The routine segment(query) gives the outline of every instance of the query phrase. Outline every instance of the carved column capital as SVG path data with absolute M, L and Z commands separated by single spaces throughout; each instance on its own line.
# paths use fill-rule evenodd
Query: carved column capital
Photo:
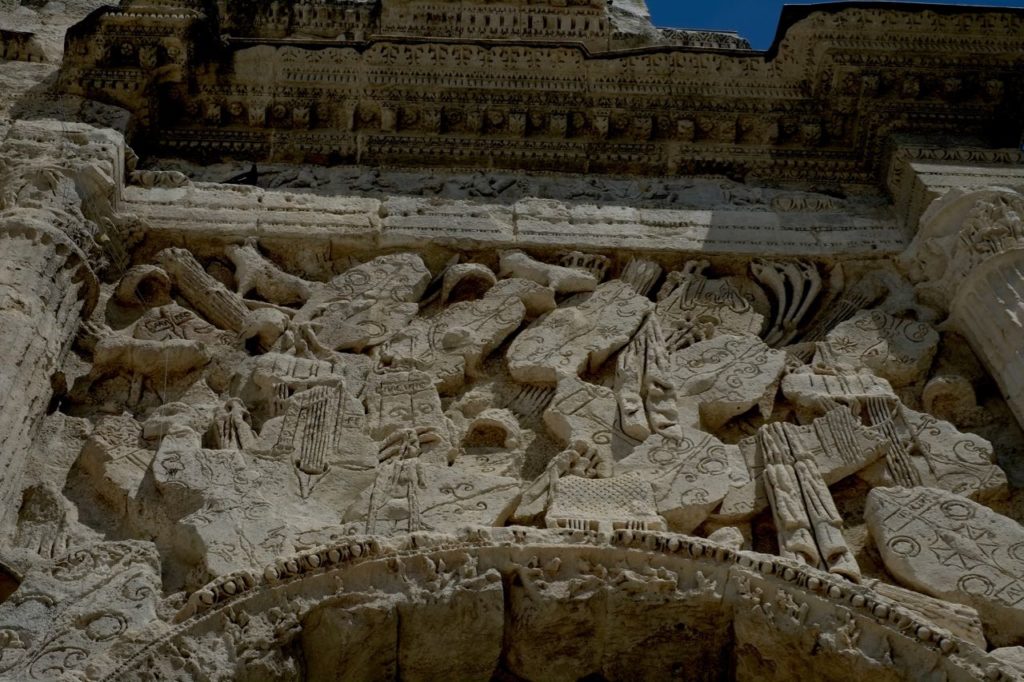
M 1024 260 L 1024 194 L 1016 189 L 1004 187 L 991 187 L 972 191 L 953 189 L 932 203 L 921 218 L 919 231 L 901 258 L 901 263 L 913 280 L 918 283 L 918 294 L 928 303 L 944 311 L 952 311 L 959 300 L 972 289 L 974 280 L 982 277 L 1008 254 L 1021 251 L 1012 258 Z
M 932 204 L 922 217 L 920 230 L 901 260 L 912 279 L 918 283 L 917 294 L 921 301 L 949 314 L 948 326 L 965 337 L 996 379 L 1018 421 L 1024 425 L 1024 358 L 1019 351 L 1024 345 L 1024 194 L 1012 188 L 991 187 L 974 191 L 952 190 Z

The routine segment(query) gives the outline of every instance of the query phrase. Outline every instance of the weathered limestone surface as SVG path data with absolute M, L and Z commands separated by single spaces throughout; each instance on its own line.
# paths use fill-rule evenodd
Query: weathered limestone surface
M 1024 13 L 997 9 L 848 5 L 786 8 L 777 45 L 759 54 L 734 34 L 655 28 L 642 0 L 464 2 L 379 0 L 218 2 L 124 0 L 118 8 L 75 1 L 0 7 L 0 680 L 631 679 L 1024 680 L 1024 494 L 1023 233 L 1020 108 L 1024 98 Z
M 998 383 L 1018 421 L 1024 422 L 1024 395 L 1021 380 L 1024 376 L 1024 362 L 1016 340 L 1021 330 L 1020 310 L 1021 273 L 1020 258 L 1024 241 L 1024 202 L 1020 190 L 1024 183 L 1015 188 L 993 187 L 973 191 L 952 190 L 929 207 L 921 221 L 921 228 L 903 257 L 904 264 L 918 286 L 919 296 L 940 310 L 949 314 L 949 324 L 969 340 Z
M 692 346 L 674 355 L 671 376 L 680 388 L 681 393 L 698 405 L 701 417 L 711 430 L 718 429 L 731 419 L 756 406 L 765 417 L 772 413 L 775 397 L 785 364 L 785 354 L 770 348 L 755 336 L 737 336 L 725 334 Z
M 95 305 L 99 289 L 87 255 L 96 227 L 86 212 L 108 212 L 123 179 L 124 151 L 122 138 L 116 132 L 52 121 L 15 121 L 0 148 L 0 239 L 3 255 L 0 265 L 0 344 L 18 354 L 9 358 L 0 377 L 0 391 L 16 400 L 7 400 L 0 414 L 0 439 L 4 444 L 0 460 L 0 524 L 9 525 L 19 497 L 22 472 L 31 443 L 53 391 L 52 383 L 59 373 L 82 316 L 88 316 Z
M 862 311 L 849 320 L 838 325 L 827 335 L 825 346 L 832 359 L 857 368 L 868 368 L 896 388 L 912 383 L 930 368 L 939 343 L 939 334 L 928 325 L 911 320 L 900 319 L 879 311 L 870 312 Z
M 657 508 L 675 530 L 688 533 L 697 528 L 728 493 L 730 484 L 730 460 L 727 447 L 712 436 L 688 429 L 680 441 L 660 436 L 652 436 L 619 464 L 620 470 L 637 472 L 652 482 L 657 500 Z
M 881 435 L 860 423 L 848 408 L 838 407 L 806 426 L 785 425 L 784 432 L 787 447 L 792 449 L 796 457 L 813 462 L 826 484 L 832 485 L 855 473 L 870 467 L 883 455 L 885 442 Z M 724 520 L 745 521 L 766 508 L 769 503 L 764 480 L 766 461 L 763 445 L 755 436 L 740 441 L 739 448 L 749 475 L 748 480 L 740 485 L 734 485 L 718 511 L 718 517 Z
M 509 350 L 508 357 L 509 371 L 513 378 L 524 383 L 556 383 L 559 377 L 565 375 L 577 375 L 586 370 L 595 371 L 616 351 L 627 344 L 653 306 L 649 300 L 636 294 L 632 287 L 622 282 L 611 282 L 598 287 L 577 305 L 562 307 L 544 316 L 516 338 Z
M 908 586 L 938 597 L 966 604 L 977 609 L 986 627 L 986 635 L 999 646 L 1018 644 L 1024 637 L 1024 531 L 1019 524 L 971 501 L 944 491 L 928 488 L 876 488 L 869 493 L 864 515 L 888 570 Z

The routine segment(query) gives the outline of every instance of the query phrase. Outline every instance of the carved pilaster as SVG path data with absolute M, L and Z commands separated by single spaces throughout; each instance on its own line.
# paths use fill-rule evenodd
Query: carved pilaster
M 15 122 L 0 145 L 0 289 L 0 394 L 6 398 L 0 417 L 0 534 L 7 529 L 20 504 L 23 472 L 36 429 L 46 413 L 55 381 L 83 317 L 89 315 L 97 300 L 97 283 L 86 254 L 95 249 L 96 220 L 109 215 L 120 189 L 124 164 L 124 146 L 118 134 L 72 123 Z
M 896 140 L 889 161 L 886 182 L 893 199 L 897 214 L 912 236 L 923 214 L 934 201 L 952 189 L 968 190 L 1001 185 L 1009 186 L 1024 185 L 1024 150 L 1011 148 L 996 149 L 915 142 Z

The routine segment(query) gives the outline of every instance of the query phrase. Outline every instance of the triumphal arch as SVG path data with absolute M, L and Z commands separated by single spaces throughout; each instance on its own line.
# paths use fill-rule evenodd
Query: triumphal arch
M 1024 10 L 862 2 L 787 7 L 770 50 L 756 51 L 738 34 L 656 28 L 642 0 L 126 0 L 23 3 L 0 10 L 0 672 L 2 680 L 858 680 L 1024 680 Z

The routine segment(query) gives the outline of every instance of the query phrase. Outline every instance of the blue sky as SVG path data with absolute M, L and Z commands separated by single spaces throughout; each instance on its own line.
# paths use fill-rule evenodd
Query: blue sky
M 661 26 L 685 28 L 699 28 L 736 31 L 748 39 L 754 48 L 763 50 L 768 48 L 774 37 L 783 2 L 771 0 L 646 0 L 655 24 Z M 981 1 L 961 0 L 954 3 L 936 3 L 985 6 L 1024 7 L 1024 0 L 985 0 Z

